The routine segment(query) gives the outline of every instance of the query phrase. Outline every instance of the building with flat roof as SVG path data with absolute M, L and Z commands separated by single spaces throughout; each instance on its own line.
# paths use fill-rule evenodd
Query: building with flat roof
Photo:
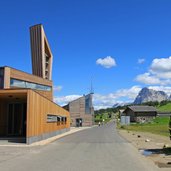
M 71 126 L 77 127 L 82 126 L 92 126 L 94 123 L 94 108 L 92 102 L 92 100 L 93 94 L 91 93 L 87 95 L 84 95 L 81 97 L 77 99 L 70 102 L 65 106 L 63 107 L 66 109 L 70 112 L 71 122 Z
M 70 128 L 70 117 L 69 112 L 53 102 L 53 83 L 51 79 L 52 73 L 52 54 L 42 25 L 41 24 L 30 27 L 30 31 L 31 43 L 32 59 L 32 63 L 33 75 L 7 66 L 0 67 L 0 137 L 3 138 L 14 137 L 15 139 L 19 137 L 24 139 L 24 141 L 28 144 L 38 141 L 60 134 L 69 130 Z

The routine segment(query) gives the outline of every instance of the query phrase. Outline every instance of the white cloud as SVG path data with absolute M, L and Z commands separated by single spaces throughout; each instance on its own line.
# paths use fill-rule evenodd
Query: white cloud
M 82 96 L 78 95 L 67 95 L 69 96 L 64 96 L 56 97 L 54 98 L 54 102 L 62 106 L 63 106 L 76 99 Z
M 101 94 L 94 94 L 93 99 L 94 108 L 97 110 L 97 109 L 104 108 L 108 108 L 113 106 L 114 104 L 119 103 L 125 103 L 134 101 L 134 100 L 138 93 L 141 89 L 139 86 L 134 86 L 128 89 L 121 89 L 116 91 L 116 92 L 103 95 Z M 69 102 L 74 100 L 82 96 L 78 95 L 69 95 L 67 96 L 55 97 L 54 101 L 58 104 L 62 106 L 66 105 Z
M 169 96 L 171 93 L 171 87 L 167 86 L 150 86 L 147 88 L 152 89 L 158 91 L 163 91 L 167 93 Z
M 116 94 L 117 97 L 126 97 L 130 99 L 134 99 L 137 95 L 141 89 L 141 87 L 139 86 L 134 86 L 128 89 L 123 89 L 117 90 L 115 94 Z
M 160 84 L 161 83 L 159 79 L 154 76 L 153 76 L 149 73 L 143 73 L 145 74 L 141 74 L 136 77 L 135 80 L 142 83 L 150 85 L 151 84 Z
M 152 61 L 151 67 L 150 67 L 153 72 L 166 72 L 170 71 L 171 73 L 171 57 L 167 57 L 169 58 L 157 58 Z
M 145 61 L 145 59 L 143 58 L 139 58 L 138 60 L 138 64 L 143 64 Z
M 108 94 L 104 95 L 98 94 L 94 94 L 93 102 L 94 106 L 95 109 L 108 108 L 112 107 L 114 104 L 119 103 L 119 104 L 126 103 L 132 103 L 135 99 L 138 94 L 142 88 L 142 87 L 137 85 L 126 89 L 120 89 L 113 93 Z M 167 86 L 150 86 L 147 88 L 152 89 L 159 91 L 163 91 L 167 93 L 169 96 L 171 93 L 171 87 Z
M 153 74 L 157 76 L 156 77 L 163 79 L 171 79 L 171 72 L 157 72 L 159 73 L 155 73 Z
M 120 89 L 112 93 L 101 95 L 103 94 L 94 94 L 93 97 L 93 103 L 95 110 L 109 108 L 113 106 L 113 105 L 117 103 L 121 104 L 126 103 L 132 103 L 138 94 L 142 87 L 136 85 L 126 89 Z M 62 106 L 63 106 L 76 99 L 81 97 L 81 95 L 69 95 L 67 96 L 55 97 L 54 100 L 56 103 Z M 171 93 L 171 87 L 169 86 L 150 86 L 147 88 L 159 91 L 163 91 L 167 93 L 169 96 Z
M 106 68 L 110 68 L 116 66 L 116 62 L 115 59 L 110 56 L 108 56 L 104 58 L 100 58 L 96 60 L 96 64 L 99 65 L 100 65 Z
M 153 60 L 150 66 L 148 71 L 146 73 L 138 75 L 135 79 L 136 81 L 149 85 L 167 85 L 171 84 L 171 57 L 167 57 L 169 58 L 157 58 Z
M 55 91 L 61 91 L 63 87 L 59 85 L 60 86 L 54 86 L 53 89 Z

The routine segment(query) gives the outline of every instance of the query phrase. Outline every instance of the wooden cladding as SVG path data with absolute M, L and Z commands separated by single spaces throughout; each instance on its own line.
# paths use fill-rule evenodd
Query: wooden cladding
M 26 81 L 40 84 L 45 85 L 52 86 L 52 81 L 47 80 L 37 76 L 23 72 L 12 68 L 10 68 L 10 77 L 13 78 L 21 80 L 25 80 Z
M 42 25 L 40 24 L 38 25 L 37 25 L 30 27 L 30 35 L 31 45 L 32 63 L 32 70 L 33 74 L 46 79 L 51 80 L 52 74 L 52 58 L 53 58 L 51 50 L 48 42 Z
M 49 91 L 34 90 L 36 91 L 45 97 L 51 100 L 53 100 L 53 88 L 52 81 L 33 75 L 17 70 L 9 67 L 4 67 L 4 88 L 7 89 L 11 88 L 10 85 L 10 80 L 11 78 L 19 80 L 27 81 L 27 82 L 39 84 L 49 86 L 51 87 L 51 90 Z M 12 88 L 16 88 L 18 87 L 14 87 Z
M 7 119 L 8 113 L 8 104 L 12 103 L 14 104 L 21 103 L 25 103 L 27 108 L 26 115 L 26 138 L 38 136 L 60 130 L 70 128 L 70 117 L 69 112 L 64 109 L 41 95 L 32 90 L 24 89 L 18 89 L 16 90 L 10 89 L 8 90 L 0 90 L 0 136 L 5 136 L 7 135 L 8 125 Z M 60 116 L 60 120 L 56 122 L 47 122 L 47 115 L 51 114 L 55 115 L 59 118 Z
M 66 128 L 69 128 L 70 126 L 70 119 L 69 112 L 57 105 L 56 104 L 33 91 L 32 90 L 28 90 L 27 101 L 27 137 L 29 137 L 41 135 L 44 133 L 47 133 Z M 60 116 L 67 117 L 66 123 L 60 124 L 57 123 L 59 122 L 54 122 L 48 123 L 47 120 L 47 115 L 51 113 L 57 116 L 60 115 Z

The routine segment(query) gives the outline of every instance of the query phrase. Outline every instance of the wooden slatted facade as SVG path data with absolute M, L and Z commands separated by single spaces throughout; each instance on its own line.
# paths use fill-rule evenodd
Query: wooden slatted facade
M 3 88 L 5 89 L 14 88 L 18 88 L 16 87 L 11 87 L 10 84 L 11 79 L 21 80 L 22 81 L 26 81 L 32 83 L 34 83 L 42 85 L 50 86 L 51 88 L 51 90 L 50 91 L 34 90 L 51 100 L 53 100 L 53 86 L 52 81 L 46 79 L 30 74 L 26 73 L 16 69 L 9 67 L 2 67 L 0 68 L 4 70 L 4 83 Z
M 27 117 L 28 123 L 28 125 L 32 125 L 32 127 L 27 128 L 27 134 L 30 138 L 30 136 L 35 136 L 40 135 L 46 133 L 52 132 L 58 129 L 60 130 L 61 129 L 68 128 L 70 127 L 70 123 L 69 112 L 57 105 L 51 101 L 47 99 L 35 92 L 31 90 L 28 90 L 27 101 L 28 108 L 27 109 L 27 113 L 30 114 L 32 114 Z M 59 115 L 62 116 L 67 117 L 67 123 L 58 125 L 55 121 L 55 123 L 47 123 L 47 114 Z
M 68 110 L 70 112 L 71 122 L 71 126 L 92 126 L 94 123 L 94 109 L 92 105 L 92 94 L 88 94 L 88 95 L 85 96 L 85 95 L 77 99 L 70 102 L 69 103 L 68 105 L 64 106 L 64 108 Z M 86 99 L 87 99 L 89 104 L 88 105 L 87 107 L 86 104 Z M 88 109 L 88 112 L 85 110 Z
M 62 131 L 66 131 L 69 130 L 70 126 L 70 116 L 68 111 L 62 108 L 56 104 L 35 91 L 28 89 L 20 89 L 14 90 L 16 89 L 11 89 L 9 90 L 0 90 L 0 136 L 4 136 L 8 134 L 8 106 L 11 102 L 16 103 L 26 103 L 27 108 L 26 113 L 26 140 L 27 144 L 31 144 L 31 143 L 45 139 L 58 134 L 62 132 Z M 57 116 L 66 117 L 66 122 L 48 122 L 47 120 L 47 116 L 48 114 L 52 114 Z
M 33 75 L 37 75 L 38 76 L 46 79 L 51 80 L 52 74 L 52 66 L 53 56 L 47 39 L 42 25 L 40 24 L 30 27 L 30 36 L 32 60 L 32 69 Z

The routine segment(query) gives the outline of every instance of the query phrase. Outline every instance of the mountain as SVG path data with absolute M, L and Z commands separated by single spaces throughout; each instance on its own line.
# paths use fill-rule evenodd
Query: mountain
M 134 104 L 140 104 L 146 102 L 152 101 L 156 101 L 160 102 L 164 100 L 168 100 L 168 95 L 163 91 L 158 91 L 151 89 L 149 89 L 145 87 L 145 88 L 142 89 L 139 93 L 135 99 Z
M 112 106 L 113 108 L 120 107 L 132 104 L 130 103 L 126 103 L 122 102 L 124 103 L 116 103 Z

